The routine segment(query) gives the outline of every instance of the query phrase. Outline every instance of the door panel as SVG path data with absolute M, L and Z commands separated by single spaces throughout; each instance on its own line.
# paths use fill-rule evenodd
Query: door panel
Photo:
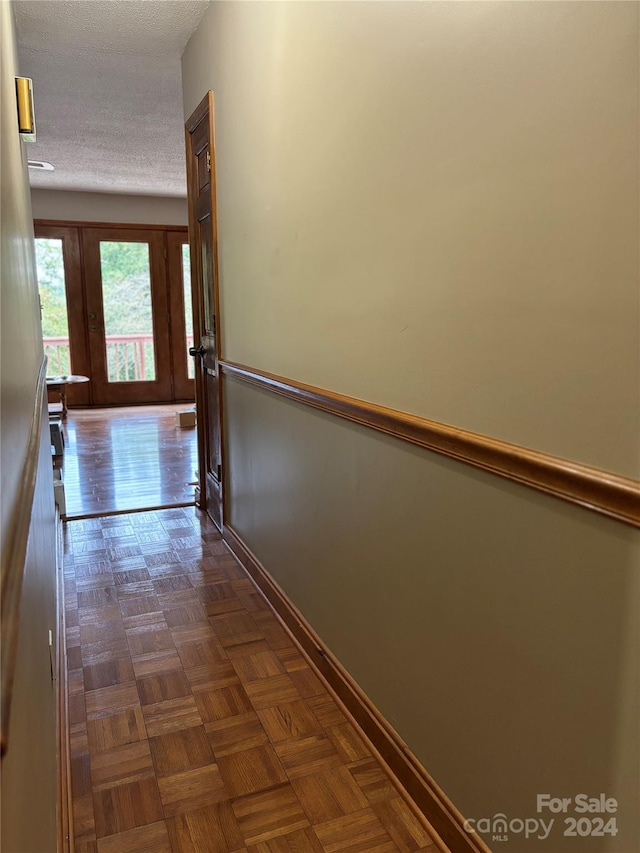
M 76 227 L 35 224 L 36 257 L 38 280 L 42 310 L 44 348 L 49 360 L 47 370 L 49 376 L 72 373 L 91 376 L 85 320 L 85 305 L 82 275 L 79 231 Z M 69 405 L 88 405 L 91 399 L 91 384 L 68 385 L 67 396 Z
M 191 245 L 191 269 L 196 346 L 200 345 L 202 353 L 196 363 L 196 395 L 198 435 L 200 463 L 200 504 L 221 530 L 223 523 L 223 476 L 222 405 L 218 361 L 220 356 L 219 319 L 219 304 L 215 194 L 215 167 L 213 123 L 213 99 L 210 91 L 186 123 L 186 139 L 190 235 Z
M 87 319 L 94 403 L 103 405 L 170 401 L 172 397 L 170 342 L 166 271 L 164 257 L 164 236 L 163 232 L 128 229 L 85 228 L 82 232 L 86 282 Z
M 173 361 L 174 393 L 176 400 L 193 400 L 195 395 L 194 370 L 193 358 L 188 354 L 188 349 L 193 345 L 194 333 L 191 286 L 190 255 L 187 233 L 167 232 L 167 248 L 172 345 L 171 350 Z

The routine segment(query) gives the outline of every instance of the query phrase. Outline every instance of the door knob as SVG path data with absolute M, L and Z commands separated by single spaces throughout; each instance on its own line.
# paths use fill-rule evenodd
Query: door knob
M 205 353 L 205 349 L 202 344 L 197 347 L 189 347 L 189 354 L 194 357 L 196 356 L 200 356 L 202 357 Z

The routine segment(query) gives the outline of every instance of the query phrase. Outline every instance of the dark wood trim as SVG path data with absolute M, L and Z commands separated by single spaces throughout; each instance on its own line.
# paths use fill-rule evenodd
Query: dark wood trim
M 640 527 L 640 485 L 638 481 L 500 440 L 312 386 L 228 361 L 220 361 L 221 373 L 274 393 L 403 440 L 593 511 L 635 527 Z
M 200 302 L 199 258 L 200 254 L 197 242 L 197 222 L 194 204 L 189 191 L 195 182 L 191 133 L 206 114 L 209 107 L 209 93 L 207 93 L 185 124 L 185 150 L 188 196 L 188 231 L 189 235 L 192 306 L 192 313 L 194 328 L 194 346 L 199 347 L 204 329 L 204 322 Z M 205 512 L 207 508 L 206 474 L 205 455 L 206 451 L 205 440 L 205 431 L 203 422 L 205 409 L 204 373 L 201 359 L 196 357 L 194 383 L 197 417 L 198 475 L 199 484 L 196 488 L 196 505 Z
M 71 373 L 90 376 L 89 341 L 86 316 L 87 315 L 84 280 L 83 256 L 79 228 L 58 225 L 45 225 L 35 224 L 35 239 L 42 238 L 58 239 L 62 241 L 69 340 L 71 357 Z M 68 404 L 72 407 L 89 405 L 91 401 L 91 383 L 83 383 L 67 387 Z
M 66 629 L 64 587 L 62 523 L 56 508 L 57 568 L 57 599 L 58 617 L 57 656 L 57 682 L 56 689 L 57 711 L 57 831 L 58 835 L 57 846 L 57 853 L 74 853 L 75 849 L 71 783 L 71 765 L 69 721 L 68 666 L 66 643 Z
M 187 232 L 189 226 L 185 225 L 164 225 L 110 222 L 94 222 L 90 220 L 64 220 L 42 219 L 34 219 L 34 226 L 47 226 L 85 228 L 105 228 L 109 229 L 116 228 L 149 230 L 176 231 Z
M 324 645 L 313 629 L 233 528 L 225 523 L 223 530 L 224 541 L 254 581 L 285 627 L 302 650 L 312 666 L 323 679 L 330 691 L 346 709 L 394 776 L 400 791 L 421 813 L 445 845 L 442 849 L 457 853 L 492 853 L 478 834 L 464 831 L 464 818 L 416 758 L 409 748 L 340 663 Z
M 18 636 L 20 603 L 39 461 L 43 410 L 46 404 L 46 373 L 47 359 L 43 357 L 36 382 L 34 404 L 26 447 L 21 476 L 19 480 L 20 488 L 17 500 L 3 545 L 1 557 L 1 596 L 0 613 L 2 646 L 1 653 L 0 699 L 1 703 L 0 718 L 0 754 L 4 756 L 8 745 L 8 736 Z
M 194 325 L 194 344 L 203 346 L 203 356 L 196 361 L 195 377 L 199 467 L 199 486 L 196 492 L 198 505 L 205 511 L 220 530 L 224 521 L 225 474 L 223 397 L 219 365 L 221 353 L 221 324 L 218 264 L 216 187 L 216 164 L 213 92 L 208 91 L 185 123 L 185 148 L 186 154 L 193 313 Z M 204 152 L 207 152 L 207 173 L 201 170 Z M 210 251 L 206 250 L 211 237 Z

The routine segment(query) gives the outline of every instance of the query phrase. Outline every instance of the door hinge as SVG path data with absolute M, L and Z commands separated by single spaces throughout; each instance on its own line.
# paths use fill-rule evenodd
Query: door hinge
M 206 154 L 206 163 L 207 171 L 211 173 L 211 156 L 209 151 L 207 151 Z

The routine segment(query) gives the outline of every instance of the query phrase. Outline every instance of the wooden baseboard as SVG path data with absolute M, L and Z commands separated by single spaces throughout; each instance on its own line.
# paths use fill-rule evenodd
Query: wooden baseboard
M 427 772 L 404 742 L 340 663 L 324 645 L 313 629 L 233 528 L 225 523 L 223 531 L 223 539 L 257 585 L 284 625 L 331 690 L 346 708 L 394 775 L 401 786 L 451 853 L 492 853 L 477 833 L 469 833 L 464 830 L 464 818 Z
M 68 713 L 68 668 L 67 663 L 64 582 L 62 532 L 62 522 L 56 509 L 57 537 L 57 603 L 58 613 L 57 628 L 58 632 L 57 643 L 57 683 L 56 687 L 57 719 L 57 853 L 75 853 L 72 801 L 69 718 Z

